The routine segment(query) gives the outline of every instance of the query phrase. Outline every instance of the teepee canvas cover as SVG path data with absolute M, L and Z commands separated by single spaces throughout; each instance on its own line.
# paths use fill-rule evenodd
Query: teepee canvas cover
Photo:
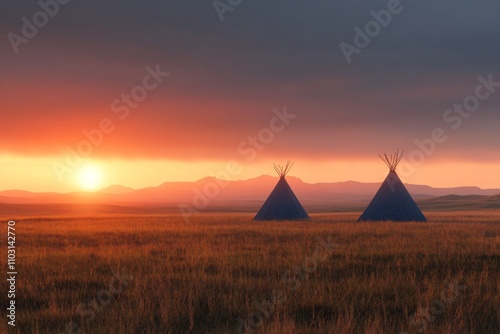
M 395 155 L 381 157 L 390 169 L 390 172 L 374 197 L 366 209 L 357 221 L 394 221 L 399 222 L 410 221 L 423 222 L 427 221 L 425 217 L 417 205 L 396 173 L 396 168 L 403 156 L 403 152 L 399 153 L 399 149 Z
M 260 221 L 271 220 L 298 220 L 309 219 L 309 216 L 302 206 L 289 185 L 286 180 L 285 177 L 291 168 L 293 164 L 289 161 L 285 167 L 273 165 L 274 167 L 280 177 L 280 178 L 276 186 L 255 217 L 254 220 Z

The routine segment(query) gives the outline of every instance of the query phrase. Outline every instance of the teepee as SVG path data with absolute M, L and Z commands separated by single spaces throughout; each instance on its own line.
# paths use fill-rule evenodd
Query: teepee
M 285 178 L 285 177 L 293 165 L 294 164 L 289 160 L 285 166 L 273 165 L 280 178 L 276 186 L 255 217 L 254 220 L 260 221 L 271 220 L 298 220 L 309 219 L 309 217 L 292 190 Z
M 394 221 L 399 222 L 410 221 L 423 222 L 427 221 L 425 217 L 417 205 L 396 173 L 396 168 L 403 156 L 404 150 L 400 154 L 399 149 L 395 154 L 388 157 L 385 153 L 383 157 L 379 155 L 389 168 L 389 173 L 376 194 L 366 209 L 358 220 L 358 221 Z

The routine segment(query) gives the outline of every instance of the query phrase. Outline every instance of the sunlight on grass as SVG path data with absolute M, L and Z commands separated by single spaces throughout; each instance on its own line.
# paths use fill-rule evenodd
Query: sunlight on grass
M 84 333 L 133 333 L 223 333 L 236 331 L 238 317 L 245 319 L 255 310 L 255 301 L 262 301 L 271 296 L 274 289 L 281 289 L 286 299 L 259 327 L 261 333 L 397 333 L 407 329 L 411 334 L 410 316 L 420 308 L 426 308 L 454 280 L 467 287 L 432 321 L 428 321 L 426 333 L 498 333 L 500 314 L 500 228 L 498 216 L 492 212 L 487 214 L 474 213 L 460 214 L 428 214 L 429 223 L 355 223 L 358 214 L 313 214 L 311 223 L 250 223 L 251 216 L 240 214 L 229 215 L 205 214 L 192 218 L 192 224 L 185 225 L 181 217 L 175 215 L 73 218 L 33 218 L 18 222 L 18 251 L 19 291 L 18 329 L 23 333 L 60 333 L 72 319 Z M 87 323 L 78 315 L 77 306 L 106 287 L 114 270 L 125 270 L 136 278 L 122 293 L 99 311 L 93 320 Z M 305 279 L 295 291 L 283 288 L 282 275 L 313 254 L 318 237 L 329 237 L 340 246 Z M 1 281 L 0 288 L 6 292 L 6 281 Z M 2 308 L 7 306 L 2 298 Z

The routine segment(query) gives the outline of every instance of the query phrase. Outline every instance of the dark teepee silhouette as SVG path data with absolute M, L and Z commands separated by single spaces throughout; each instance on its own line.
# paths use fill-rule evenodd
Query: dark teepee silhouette
M 396 168 L 403 156 L 404 150 L 400 154 L 399 150 L 394 154 L 389 157 L 385 154 L 379 157 L 386 163 L 390 170 L 388 175 L 376 194 L 366 209 L 358 220 L 358 221 L 395 221 L 399 222 L 412 221 L 423 222 L 427 221 L 425 217 L 413 199 L 396 173 Z
M 293 165 L 294 164 L 289 160 L 285 166 L 273 165 L 280 178 L 276 186 L 255 217 L 254 220 L 260 221 L 273 220 L 300 220 L 309 219 L 309 216 L 302 206 L 287 182 L 285 178 Z

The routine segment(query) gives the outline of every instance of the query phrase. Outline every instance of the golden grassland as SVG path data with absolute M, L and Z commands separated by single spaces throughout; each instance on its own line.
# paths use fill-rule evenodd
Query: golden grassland
M 15 330 L 8 328 L 5 315 L 6 297 L 1 297 L 2 319 L 0 331 L 14 333 L 241 333 L 245 321 L 253 333 L 500 333 L 500 212 L 486 212 L 440 213 L 428 214 L 429 223 L 356 223 L 357 214 L 315 214 L 310 222 L 251 222 L 248 214 L 202 214 L 191 218 L 191 223 L 187 225 L 179 215 L 28 218 L 17 221 L 17 324 Z M 318 249 L 319 240 L 337 244 L 326 256 L 311 261 Z M 127 277 L 124 283 L 114 279 L 114 270 Z M 8 289 L 5 278 L 0 285 L 2 293 Z M 2 247 L 0 257 L 6 258 L 6 247 Z

